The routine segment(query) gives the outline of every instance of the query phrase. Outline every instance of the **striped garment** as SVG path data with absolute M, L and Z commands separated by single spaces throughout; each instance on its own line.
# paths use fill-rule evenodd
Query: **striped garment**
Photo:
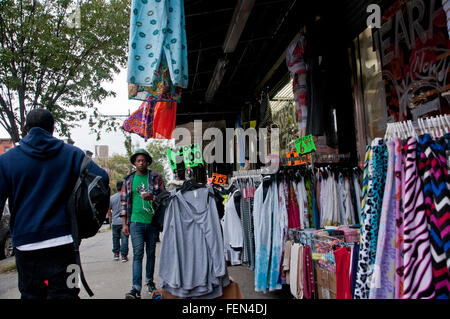
M 450 230 L 450 195 L 448 183 L 448 177 L 447 160 L 445 155 L 446 145 L 445 139 L 440 139 L 440 141 L 432 141 L 430 135 L 426 134 L 419 138 L 418 156 L 420 157 L 419 165 L 419 172 L 422 178 L 424 185 L 425 207 L 429 223 L 430 240 L 433 275 L 433 282 L 436 294 L 436 299 L 449 299 L 450 284 L 449 271 L 447 262 L 449 261 L 448 257 Z
M 404 183 L 404 169 L 403 160 L 404 156 L 403 152 L 402 141 L 397 137 L 395 140 L 395 204 L 396 232 L 395 245 L 396 249 L 395 270 L 395 299 L 402 299 L 404 289 L 403 274 L 403 254 L 402 256 L 403 248 L 403 210 L 402 191 Z
M 405 154 L 405 180 L 403 192 L 404 216 L 404 226 L 403 231 L 404 235 L 403 256 L 404 270 L 403 274 L 404 282 L 404 290 L 403 299 L 429 299 L 435 296 L 434 286 L 432 280 L 433 276 L 431 262 L 430 245 L 427 218 L 424 202 L 423 187 L 421 179 L 418 174 L 416 159 L 417 145 L 416 137 L 411 137 L 404 146 Z

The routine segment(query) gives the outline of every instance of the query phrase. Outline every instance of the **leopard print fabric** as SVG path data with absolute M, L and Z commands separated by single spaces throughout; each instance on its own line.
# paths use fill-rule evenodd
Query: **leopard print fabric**
M 364 218 L 361 236 L 361 246 L 359 255 L 355 291 L 355 299 L 368 299 L 370 291 L 369 283 L 375 261 L 379 224 L 384 192 L 385 181 L 387 172 L 388 157 L 387 148 L 382 139 L 375 139 L 372 143 L 371 152 L 371 156 L 365 158 L 369 160 L 367 177 L 368 181 L 367 196 L 363 208 L 363 214 Z

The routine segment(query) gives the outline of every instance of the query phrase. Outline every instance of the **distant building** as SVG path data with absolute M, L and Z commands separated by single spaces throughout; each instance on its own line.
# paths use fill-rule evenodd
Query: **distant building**
M 96 145 L 95 148 L 95 157 L 99 159 L 102 159 L 107 160 L 109 157 L 109 146 L 107 145 Z
M 0 138 L 0 155 L 3 154 L 14 147 L 14 143 L 13 143 L 12 139 L 6 138 Z

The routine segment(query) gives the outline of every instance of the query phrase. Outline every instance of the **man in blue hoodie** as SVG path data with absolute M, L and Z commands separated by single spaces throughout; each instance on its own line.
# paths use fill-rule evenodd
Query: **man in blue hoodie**
M 0 210 L 1 212 L 8 197 L 11 215 L 10 230 L 15 254 L 19 280 L 19 289 L 22 299 L 55 299 L 78 298 L 79 288 L 68 288 L 67 279 L 70 274 L 67 270 L 68 265 L 75 264 L 75 254 L 73 249 L 70 223 L 66 207 L 69 198 L 80 173 L 81 164 L 85 155 L 82 150 L 53 137 L 54 125 L 54 119 L 51 113 L 44 109 L 36 109 L 29 112 L 26 118 L 26 128 L 29 134 L 20 141 L 18 146 L 0 156 Z M 109 183 L 107 172 L 93 162 L 88 169 L 93 173 L 101 176 Z

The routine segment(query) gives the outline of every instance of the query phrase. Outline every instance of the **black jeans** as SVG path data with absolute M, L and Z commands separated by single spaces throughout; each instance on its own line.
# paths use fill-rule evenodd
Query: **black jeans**
M 19 289 L 22 299 L 78 299 L 80 288 L 69 288 L 67 284 L 67 278 L 74 272 L 67 272 L 68 265 L 75 264 L 76 262 L 72 244 L 32 251 L 22 251 L 15 249 L 16 266 L 18 273 L 18 279 Z M 45 283 L 46 279 L 48 282 L 48 287 Z

